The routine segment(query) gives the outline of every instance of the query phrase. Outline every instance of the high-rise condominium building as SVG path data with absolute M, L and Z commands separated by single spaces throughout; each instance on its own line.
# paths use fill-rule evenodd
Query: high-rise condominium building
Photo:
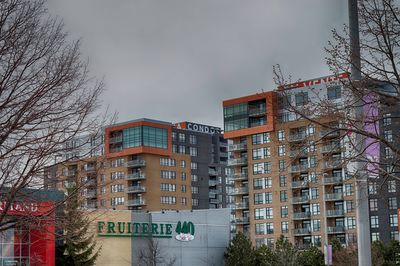
M 356 220 L 355 179 L 349 175 L 349 168 L 353 167 L 346 160 L 352 153 L 351 136 L 346 136 L 347 132 L 327 130 L 324 124 L 333 128 L 341 122 L 336 120 L 334 115 L 315 116 L 315 124 L 302 118 L 286 106 L 301 108 L 319 101 L 328 101 L 339 105 L 344 98 L 341 80 L 347 77 L 346 73 L 337 77 L 328 77 L 292 84 L 287 87 L 279 89 L 224 101 L 224 137 L 231 140 L 233 144 L 229 146 L 230 158 L 228 162 L 228 178 L 234 181 L 234 189 L 228 192 L 234 197 L 234 203 L 229 205 L 232 209 L 233 221 L 232 230 L 243 231 L 249 235 L 255 245 L 273 244 L 279 236 L 283 235 L 300 248 L 312 245 L 320 246 L 334 238 L 347 245 L 356 243 Z M 362 200 L 369 200 L 370 204 L 371 236 L 373 240 L 394 238 L 397 233 L 397 217 L 396 210 L 399 203 L 399 187 L 397 181 L 391 179 L 381 187 L 383 194 L 380 189 L 381 177 L 370 178 L 370 195 L 364 195 Z M 394 121 L 387 114 L 387 118 L 382 131 L 389 139 Z M 386 149 L 381 145 L 377 152 L 383 154 Z
M 70 145 L 70 149 L 65 156 L 68 161 L 57 165 L 57 171 L 48 170 L 48 174 L 58 175 L 55 182 L 51 182 L 49 177 L 47 184 L 64 190 L 70 187 L 81 187 L 83 202 L 84 206 L 90 208 L 102 208 L 125 209 L 150 211 L 192 209 L 222 208 L 226 206 L 225 176 L 224 176 L 227 159 L 227 143 L 223 138 L 219 128 L 188 122 L 183 122 L 175 125 L 167 122 L 145 119 L 139 119 L 132 121 L 111 125 L 104 129 L 104 142 L 94 148 L 92 144 L 81 143 L 91 138 L 79 139 Z M 93 156 L 79 156 L 89 146 L 99 151 L 105 151 L 101 155 Z M 77 145 L 82 148 L 76 150 Z

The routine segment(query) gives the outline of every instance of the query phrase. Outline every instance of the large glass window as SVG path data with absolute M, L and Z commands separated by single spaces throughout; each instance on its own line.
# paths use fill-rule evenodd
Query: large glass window
M 28 230 L 24 230 L 20 228 L 13 228 L 0 232 L 0 265 L 29 265 L 29 255 L 30 235 Z
M 225 131 L 230 131 L 248 127 L 248 110 L 247 103 L 239 103 L 241 104 L 236 104 L 224 107 L 224 121 Z
M 142 145 L 142 134 L 141 127 L 134 127 L 132 128 L 128 128 L 123 130 L 123 146 L 124 148 L 137 147 Z
M 167 149 L 168 148 L 167 139 L 167 129 L 161 128 L 157 128 L 145 126 L 143 126 L 143 144 L 144 146 Z

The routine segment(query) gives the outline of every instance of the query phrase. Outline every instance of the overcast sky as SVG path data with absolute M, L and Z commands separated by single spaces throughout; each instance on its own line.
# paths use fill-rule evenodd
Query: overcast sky
M 279 63 L 285 72 L 292 75 L 294 79 L 311 79 L 329 74 L 325 61 L 324 47 L 331 36 L 331 28 L 341 28 L 347 21 L 347 0 L 152 0 L 48 0 L 50 13 L 63 19 L 67 30 L 73 39 L 82 38 L 82 53 L 85 58 L 89 58 L 92 75 L 105 78 L 106 90 L 102 98 L 104 106 L 109 106 L 112 111 L 117 111 L 120 122 L 144 117 L 171 122 L 190 121 L 222 127 L 222 100 L 275 89 L 272 77 L 272 66 Z

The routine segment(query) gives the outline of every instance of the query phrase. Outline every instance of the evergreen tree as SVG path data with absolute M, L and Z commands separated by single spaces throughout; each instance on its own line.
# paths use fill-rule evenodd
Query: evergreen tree
M 257 265 L 256 262 L 256 254 L 251 242 L 249 238 L 244 235 L 243 233 L 239 232 L 235 236 L 229 245 L 225 254 L 224 253 L 225 259 L 225 266 L 242 266 L 244 265 L 249 266 L 253 266 Z
M 298 263 L 299 265 L 304 266 L 324 266 L 325 264 L 324 259 L 324 255 L 322 251 L 316 247 L 312 246 L 310 247 L 299 254 Z
M 94 234 L 88 234 L 90 222 L 84 211 L 80 208 L 80 204 L 77 195 L 69 197 L 66 203 L 63 218 L 63 226 L 64 232 L 63 239 L 63 243 L 57 250 L 57 254 L 56 259 L 57 265 L 64 266 L 90 266 L 94 265 L 101 249 L 96 249 L 96 243 L 94 239 Z M 70 195 L 72 190 L 68 190 Z
M 273 250 L 269 247 L 265 245 L 261 245 L 256 251 L 257 266 L 275 266 L 277 261 L 277 259 Z
M 276 243 L 274 252 L 277 260 L 275 265 L 284 266 L 292 266 L 298 265 L 297 260 L 298 256 L 298 252 L 297 250 L 289 240 L 282 235 L 279 238 Z

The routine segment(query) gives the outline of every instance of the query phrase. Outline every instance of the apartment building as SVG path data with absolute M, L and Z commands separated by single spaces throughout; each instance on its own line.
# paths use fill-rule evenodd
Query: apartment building
M 70 160 L 63 164 L 59 164 L 56 171 L 48 171 L 54 175 L 58 172 L 57 182 L 52 185 L 60 189 L 66 189 L 73 186 L 82 186 L 83 205 L 88 208 L 128 209 L 139 211 L 151 211 L 218 208 L 225 206 L 226 199 L 224 172 L 227 159 L 227 146 L 219 128 L 186 122 L 175 125 L 171 123 L 148 119 L 139 119 L 109 126 L 104 129 L 104 141 L 101 148 L 95 148 L 99 150 L 104 150 L 104 155 L 80 158 L 77 160 Z M 68 154 L 78 153 L 72 150 Z
M 224 136 L 234 143 L 228 147 L 230 153 L 228 178 L 234 181 L 234 188 L 228 193 L 234 197 L 234 203 L 229 205 L 232 209 L 233 231 L 241 231 L 247 233 L 255 245 L 273 244 L 280 235 L 284 235 L 299 248 L 311 245 L 320 246 L 334 238 L 347 245 L 356 243 L 355 182 L 348 170 L 353 166 L 345 160 L 352 154 L 352 147 L 349 143 L 351 136 L 347 136 L 346 132 L 326 130 L 324 124 L 333 127 L 339 123 L 333 115 L 320 116 L 317 123 L 310 123 L 291 111 L 285 105 L 300 107 L 319 100 L 327 100 L 339 105 L 342 100 L 342 84 L 338 81 L 348 76 L 344 74 L 338 77 L 328 77 L 296 83 L 280 89 L 223 101 L 224 115 Z M 397 209 L 399 198 L 396 181 L 388 181 L 388 192 L 382 195 L 377 189 L 378 177 L 370 182 L 370 194 L 362 200 L 370 200 L 372 240 L 394 238 L 397 233 Z

